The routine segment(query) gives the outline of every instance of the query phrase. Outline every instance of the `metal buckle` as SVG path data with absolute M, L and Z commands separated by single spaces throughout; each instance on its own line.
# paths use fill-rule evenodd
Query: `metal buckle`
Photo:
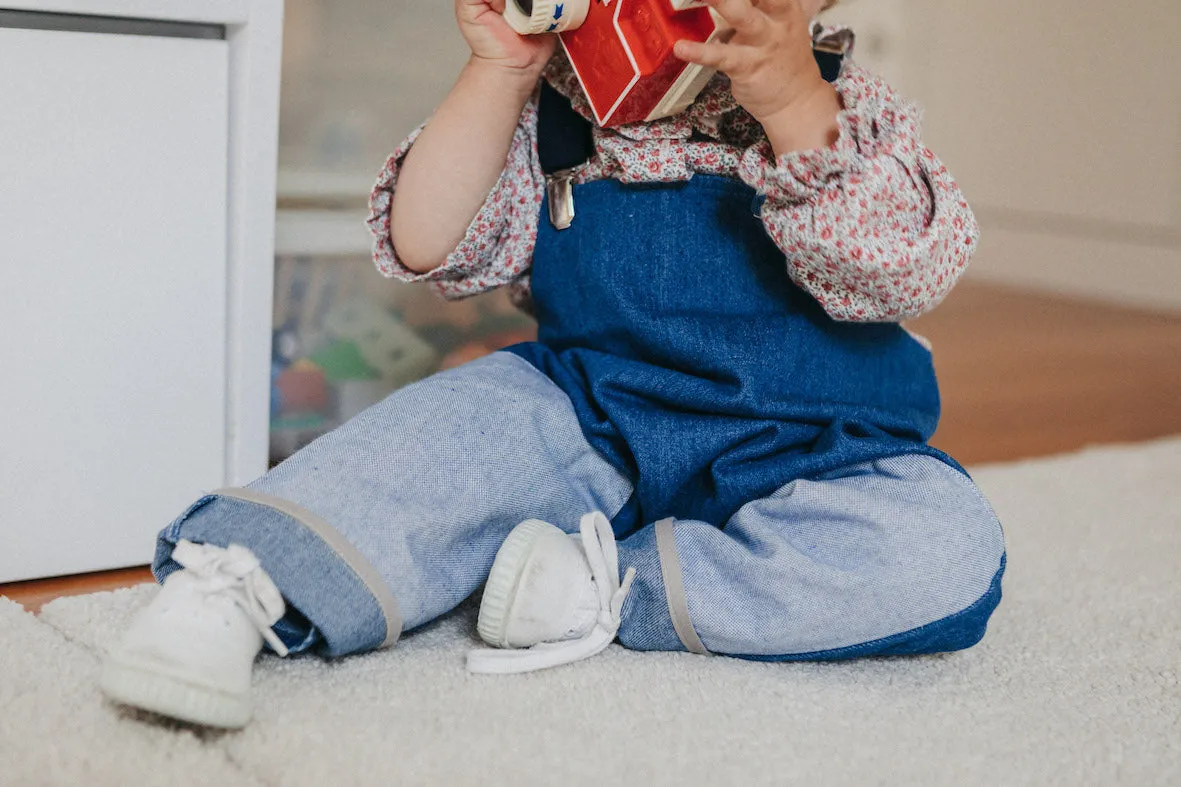
M 855 43 L 855 34 L 851 28 L 843 27 L 828 29 L 817 21 L 812 28 L 812 48 L 816 51 L 836 55 L 843 57 L 851 53 Z
M 561 170 L 548 176 L 546 185 L 549 217 L 551 224 L 558 230 L 564 230 L 570 227 L 575 217 L 575 210 L 572 180 L 581 167 Z

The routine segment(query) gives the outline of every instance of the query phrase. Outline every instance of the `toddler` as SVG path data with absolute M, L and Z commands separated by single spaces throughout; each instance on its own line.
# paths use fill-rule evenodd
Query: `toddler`
M 721 70 L 690 108 L 670 118 L 607 129 L 582 125 L 593 115 L 554 36 L 519 37 L 501 18 L 504 0 L 455 0 L 458 23 L 472 58 L 432 119 L 398 148 L 381 174 L 371 201 L 377 265 L 388 276 L 431 283 L 444 297 L 459 298 L 503 286 L 537 318 L 540 337 L 405 387 L 244 488 L 219 490 L 198 500 L 159 536 L 154 571 L 165 587 L 130 627 L 103 667 L 102 689 L 116 700 L 201 724 L 236 728 L 248 722 L 252 663 L 265 643 L 280 655 L 311 650 L 329 657 L 394 645 L 401 635 L 448 612 L 484 584 L 477 632 L 491 648 L 472 652 L 467 666 L 477 672 L 520 672 L 590 658 L 617 638 L 625 647 L 785 661 L 950 651 L 975 645 L 999 601 L 1005 554 L 1001 527 L 985 499 L 956 461 L 928 445 L 940 411 L 929 347 L 899 324 L 934 307 L 954 285 L 977 244 L 977 225 L 950 174 L 920 141 L 917 109 L 851 61 L 828 83 L 813 54 L 814 38 L 833 34 L 810 26 L 824 0 L 707 0 L 735 31 L 727 42 L 676 44 L 677 57 Z M 575 217 L 564 230 L 550 218 L 546 164 L 588 137 L 587 160 L 569 172 Z

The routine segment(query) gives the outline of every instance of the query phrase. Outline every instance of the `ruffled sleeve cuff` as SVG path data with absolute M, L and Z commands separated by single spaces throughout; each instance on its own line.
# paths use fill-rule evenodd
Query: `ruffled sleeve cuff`
M 939 159 L 922 146 L 919 110 L 899 97 L 888 85 L 850 62 L 836 84 L 845 108 L 838 116 L 840 136 L 831 148 L 793 152 L 775 158 L 765 139 L 746 150 L 739 171 L 743 180 L 767 197 L 762 216 L 769 233 L 786 256 L 791 279 L 816 299 L 834 319 L 863 322 L 900 321 L 924 313 L 938 304 L 960 277 L 976 246 L 979 230 L 963 195 Z
M 370 212 L 367 224 L 374 237 L 373 255 L 376 266 L 383 275 L 405 282 L 429 282 L 437 293 L 448 299 L 467 297 L 511 283 L 523 277 L 529 268 L 536 239 L 537 219 L 544 192 L 544 178 L 537 158 L 536 131 L 536 100 L 532 98 L 525 108 L 511 144 L 505 167 L 460 242 L 439 267 L 424 273 L 414 272 L 398 258 L 391 232 L 391 206 L 399 175 L 406 156 L 425 125 L 413 131 L 389 158 L 379 175 L 370 197 Z
M 764 138 L 745 150 L 738 172 L 743 181 L 774 201 L 790 204 L 813 200 L 840 180 L 845 174 L 866 168 L 866 160 L 883 155 L 905 156 L 913 160 L 920 153 L 918 108 L 899 97 L 891 87 L 855 63 L 848 62 L 834 85 L 842 101 L 843 108 L 837 117 L 839 133 L 837 141 L 830 147 L 789 152 L 776 158 L 769 141 Z

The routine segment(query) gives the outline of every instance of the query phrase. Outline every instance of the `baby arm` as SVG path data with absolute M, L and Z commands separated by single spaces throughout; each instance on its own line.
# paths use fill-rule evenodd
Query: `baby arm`
M 522 38 L 513 33 L 502 20 L 503 0 L 456 0 L 456 16 L 473 55 L 447 97 L 427 124 L 412 133 L 387 161 L 371 196 L 369 226 L 375 237 L 374 254 L 376 265 L 384 274 L 407 281 L 430 281 L 444 297 L 464 297 L 521 279 L 529 265 L 544 182 L 536 156 L 536 107 L 533 97 L 541 72 L 553 51 L 553 36 Z
M 741 178 L 767 196 L 762 215 L 768 232 L 787 257 L 791 279 L 814 298 L 837 320 L 864 322 L 897 322 L 919 316 L 938 305 L 961 276 L 977 246 L 980 231 L 966 200 L 946 168 L 921 142 L 918 108 L 898 97 L 885 83 L 854 64 L 847 64 L 836 85 L 845 109 L 838 115 L 839 137 L 832 147 L 790 152 L 776 156 L 769 142 L 747 150 L 740 167 Z
M 812 55 L 809 19 L 821 8 L 822 0 L 706 0 L 736 31 L 728 43 L 677 43 L 678 56 L 722 69 L 730 77 L 734 97 L 763 126 L 767 140 L 746 151 L 738 174 L 767 197 L 761 214 L 770 235 L 786 254 L 791 278 L 838 320 L 872 322 L 907 320 L 933 308 L 944 298 L 962 273 L 978 243 L 978 227 L 966 201 L 944 166 L 921 144 L 918 109 L 898 97 L 887 85 L 853 64 L 847 64 L 835 86 L 824 83 Z
M 533 73 L 514 73 L 473 60 L 464 69 L 454 87 L 415 140 L 402 163 L 390 210 L 391 234 L 396 253 L 406 267 L 422 274 L 440 266 L 463 239 L 466 231 L 505 170 L 524 109 L 538 82 Z

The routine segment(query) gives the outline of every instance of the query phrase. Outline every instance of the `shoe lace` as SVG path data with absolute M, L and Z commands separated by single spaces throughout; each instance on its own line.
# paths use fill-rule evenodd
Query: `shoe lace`
M 235 544 L 225 548 L 207 544 L 198 544 L 181 539 L 172 551 L 172 559 L 184 567 L 195 581 L 194 587 L 207 594 L 223 594 L 232 599 L 257 629 L 271 648 L 280 656 L 287 656 L 288 649 L 271 628 L 286 612 L 284 600 L 274 583 L 261 567 L 258 558 L 248 548 Z
M 628 568 L 621 583 L 619 576 L 618 552 L 611 524 L 602 513 L 594 512 L 583 516 L 580 522 L 580 539 L 591 570 L 599 601 L 599 608 L 594 626 L 586 634 L 576 639 L 540 643 L 529 648 L 500 650 L 484 649 L 468 652 L 467 667 L 470 672 L 485 674 L 508 674 L 534 671 L 576 662 L 598 654 L 614 641 L 621 623 L 621 611 L 636 574 L 634 567 Z

